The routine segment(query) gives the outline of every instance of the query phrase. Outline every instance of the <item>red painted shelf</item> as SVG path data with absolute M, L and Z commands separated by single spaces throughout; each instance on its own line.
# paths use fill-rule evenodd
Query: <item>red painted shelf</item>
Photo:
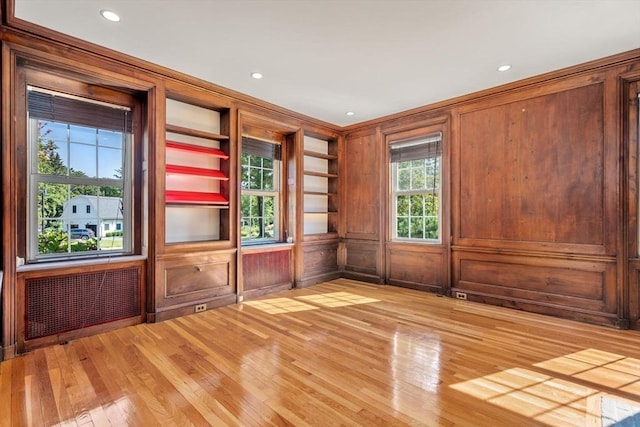
M 221 172 L 221 171 L 213 169 L 200 168 L 178 165 L 166 164 L 166 174 L 172 174 L 193 175 L 217 179 L 220 180 L 226 180 L 230 179 Z
M 228 159 L 230 157 L 228 155 L 219 149 L 215 148 L 196 145 L 172 141 L 166 141 L 166 148 L 169 148 L 182 150 L 197 153 L 201 153 L 213 156 L 224 159 Z
M 228 205 L 228 201 L 224 196 L 219 193 L 211 193 L 197 192 L 181 191 L 167 190 L 165 194 L 165 199 L 166 203 L 181 204 L 213 205 Z

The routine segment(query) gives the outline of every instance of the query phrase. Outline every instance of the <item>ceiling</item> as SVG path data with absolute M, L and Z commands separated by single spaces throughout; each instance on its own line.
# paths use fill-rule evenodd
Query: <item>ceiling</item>
M 15 0 L 16 17 L 173 69 L 330 123 L 343 126 L 425 105 L 640 47 L 640 0 Z M 111 9 L 122 17 L 118 23 L 108 22 L 99 15 L 100 9 Z M 265 77 L 258 81 L 250 77 L 252 71 L 260 71 Z M 497 66 L 511 63 L 510 71 L 497 72 Z

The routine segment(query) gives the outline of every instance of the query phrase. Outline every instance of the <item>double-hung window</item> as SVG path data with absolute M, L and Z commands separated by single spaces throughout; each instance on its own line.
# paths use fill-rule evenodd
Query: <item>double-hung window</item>
M 132 116 L 130 108 L 86 99 L 29 86 L 27 91 L 28 113 L 28 199 L 27 256 L 30 261 L 41 259 L 122 253 L 130 253 L 132 249 Z M 106 237 L 109 223 L 124 223 L 124 236 Z
M 390 232 L 392 240 L 420 241 L 437 243 L 441 241 L 441 188 L 442 132 L 437 132 L 420 138 L 395 142 L 390 145 L 391 193 Z
M 243 243 L 258 243 L 280 240 L 280 196 L 281 148 L 279 144 L 243 137 L 242 142 L 241 165 L 241 239 Z

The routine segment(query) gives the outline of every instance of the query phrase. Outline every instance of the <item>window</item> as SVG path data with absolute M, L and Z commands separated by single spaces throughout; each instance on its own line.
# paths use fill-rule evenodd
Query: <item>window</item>
M 241 184 L 242 188 L 241 201 L 241 238 L 243 243 L 274 241 L 280 240 L 279 228 L 280 184 L 281 152 L 280 145 L 243 137 L 242 142 L 241 167 Z
M 439 242 L 441 238 L 441 181 L 442 133 L 438 132 L 419 139 L 400 141 L 390 145 L 391 177 L 391 239 L 396 240 L 405 240 L 431 242 Z
M 110 229 L 110 225 L 109 223 L 105 223 L 104 225 L 104 229 L 105 231 L 109 231 Z
M 30 261 L 42 259 L 132 252 L 131 225 L 132 183 L 132 125 L 130 108 L 91 101 L 34 87 L 28 87 L 28 141 L 29 145 L 28 206 L 28 243 L 27 254 Z M 113 221 L 117 219 L 123 220 L 127 231 L 122 238 L 102 243 L 98 232 L 105 221 Z M 78 212 L 77 205 L 86 207 L 84 215 Z M 70 232 L 77 229 L 86 230 L 82 233 Z

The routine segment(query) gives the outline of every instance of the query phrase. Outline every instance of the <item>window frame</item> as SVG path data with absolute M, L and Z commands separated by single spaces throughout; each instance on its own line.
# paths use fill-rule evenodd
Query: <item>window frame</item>
M 412 243 L 432 245 L 442 244 L 444 227 L 443 220 L 443 155 L 444 135 L 442 130 L 430 129 L 418 132 L 401 133 L 388 141 L 389 200 L 389 222 L 388 232 L 390 241 L 402 243 Z M 438 202 L 437 221 L 438 225 L 437 238 L 424 237 L 420 238 L 412 237 L 409 231 L 409 237 L 398 237 L 398 218 L 397 214 L 398 196 L 415 196 L 413 195 L 434 196 Z M 397 190 L 398 178 L 398 164 L 405 162 L 411 162 L 417 160 L 426 160 L 431 158 L 436 158 L 437 176 L 433 178 L 437 183 L 437 188 L 425 185 L 424 188 L 404 190 Z M 414 150 L 424 145 L 434 143 L 439 144 L 433 155 L 407 160 L 393 161 L 392 156 L 392 150 L 400 150 L 404 149 Z M 431 216 L 426 215 L 423 208 L 423 220 Z M 411 219 L 411 214 L 408 218 L 410 227 Z M 425 184 L 428 176 L 425 171 Z M 427 147 L 426 152 L 433 151 Z M 423 222 L 423 236 L 425 225 Z M 428 168 L 425 164 L 422 168 Z
M 241 246 L 245 246 L 265 244 L 281 242 L 283 234 L 282 227 L 283 221 L 282 212 L 283 214 L 282 206 L 284 198 L 283 192 L 284 186 L 283 181 L 285 162 L 283 162 L 283 152 L 284 145 L 278 142 L 267 140 L 260 140 L 254 137 L 243 136 L 241 148 L 239 156 L 240 177 L 242 177 L 245 165 L 243 163 L 243 154 L 265 158 L 271 158 L 273 166 L 273 189 L 269 190 L 244 188 L 242 184 L 242 178 L 240 178 L 239 217 L 239 230 Z M 242 202 L 243 196 L 251 196 L 274 197 L 274 237 L 247 238 L 242 236 L 242 231 L 244 219 L 242 212 Z M 275 146 L 274 150 L 280 153 L 270 157 L 245 152 L 245 145 L 247 141 L 251 141 L 263 144 L 271 144 Z
M 17 134 L 15 140 L 17 154 L 14 159 L 16 167 L 25 171 L 16 181 L 16 191 L 26 195 L 15 206 L 17 230 L 23 231 L 16 233 L 16 256 L 28 264 L 36 264 L 53 261 L 60 262 L 72 262 L 83 259 L 104 259 L 142 254 L 142 203 L 143 195 L 141 190 L 143 180 L 141 164 L 144 158 L 143 143 L 140 131 L 142 128 L 143 104 L 134 94 L 105 87 L 96 90 L 96 83 L 78 80 L 78 76 L 62 73 L 53 75 L 37 64 L 20 64 L 17 69 L 15 93 L 18 100 L 15 110 L 25 112 L 16 119 Z M 34 180 L 30 175 L 34 154 L 34 146 L 29 138 L 30 122 L 28 115 L 29 107 L 26 96 L 29 87 L 62 94 L 69 97 L 99 104 L 106 104 L 129 108 L 132 114 L 131 141 L 126 150 L 128 158 L 127 168 L 122 171 L 127 179 L 129 211 L 125 220 L 128 224 L 130 245 L 122 250 L 64 252 L 48 254 L 40 254 L 38 248 L 38 204 L 32 201 L 36 196 L 38 179 Z M 109 185 L 101 182 L 100 186 Z

